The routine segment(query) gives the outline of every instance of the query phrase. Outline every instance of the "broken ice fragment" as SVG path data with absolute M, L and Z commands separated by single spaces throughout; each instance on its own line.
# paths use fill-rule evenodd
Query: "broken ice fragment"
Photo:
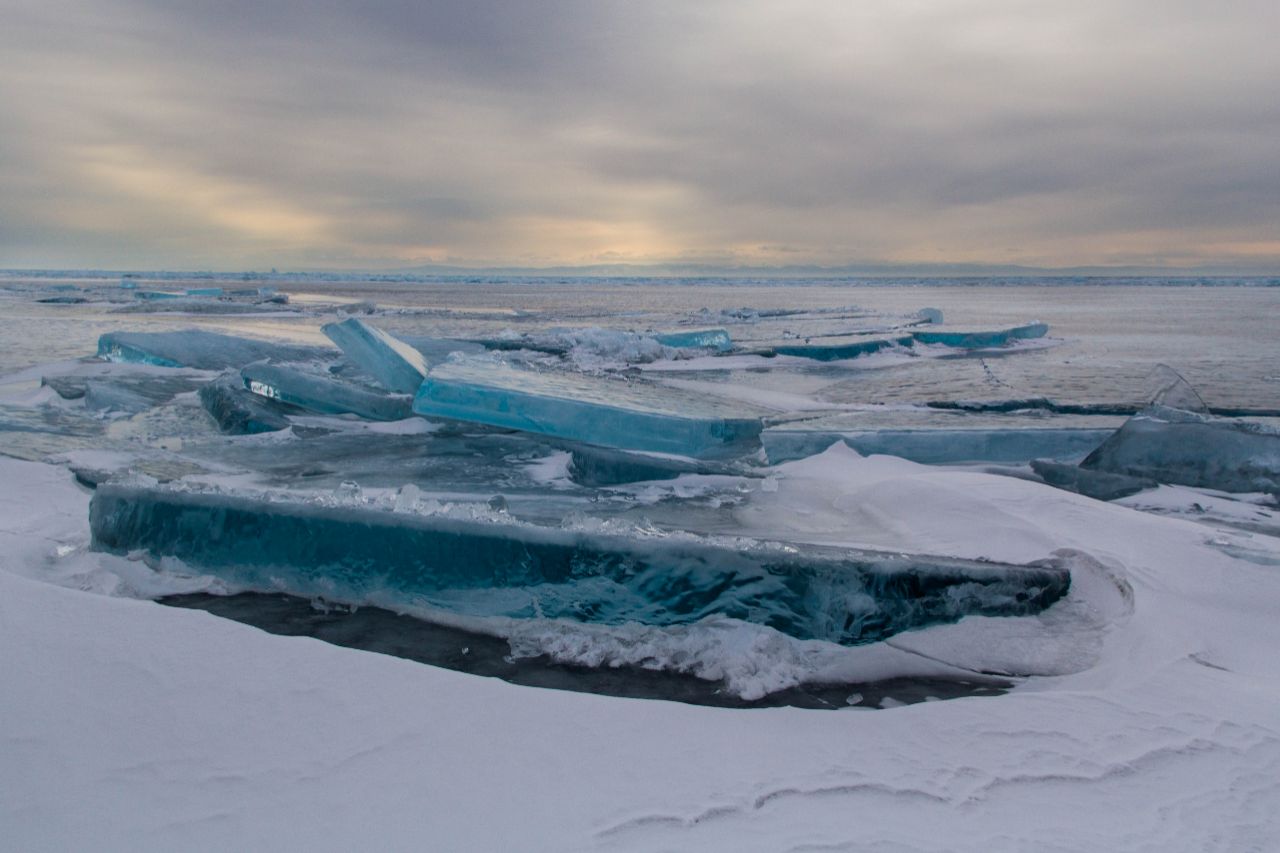
M 1209 409 L 1200 396 L 1181 374 L 1166 364 L 1158 364 L 1146 378 L 1147 399 L 1150 405 L 1205 414 L 1209 414 Z
M 649 455 L 587 445 L 577 445 L 572 448 L 569 474 L 572 482 L 589 487 L 600 487 L 648 481 L 670 480 L 686 474 L 741 473 L 722 464 L 718 466 L 679 457 Z
M 832 361 L 850 359 L 878 352 L 895 346 L 911 346 L 913 339 L 909 335 L 908 336 L 852 339 L 846 338 L 820 339 L 810 339 L 803 343 L 778 345 L 772 348 L 772 352 L 778 355 L 792 356 L 822 361 Z
M 938 344 L 957 348 L 972 349 L 1004 346 L 1016 340 L 1040 338 L 1047 334 L 1048 324 L 1037 322 L 1020 326 L 999 330 L 969 330 L 965 329 L 921 330 L 914 331 L 912 335 L 917 342 L 925 344 Z
M 1048 485 L 1104 501 L 1108 501 L 1131 495 L 1158 486 L 1155 480 L 1093 470 L 1065 463 L 1042 459 L 1031 461 L 1032 470 Z
M 1224 418 L 1154 406 L 1131 418 L 1080 464 L 1083 468 L 1152 479 L 1160 482 L 1239 492 L 1263 491 L 1280 494 L 1280 432 L 1274 427 L 1243 420 Z
M 198 395 L 204 408 L 216 422 L 223 433 L 238 435 L 277 431 L 291 426 L 288 420 L 269 400 L 245 390 L 242 378 L 236 373 L 230 371 L 200 388 Z
M 413 407 L 419 415 L 475 422 L 615 448 L 701 457 L 742 455 L 758 448 L 762 422 L 757 411 L 689 392 L 644 383 L 575 374 L 516 368 L 493 359 L 461 359 L 434 367 L 416 394 Z
M 280 361 L 303 361 L 333 357 L 333 351 L 317 347 L 294 345 L 263 341 L 194 329 L 172 332 L 108 332 L 99 337 L 97 355 L 110 361 L 140 363 L 169 367 L 187 367 L 209 370 L 222 370 L 241 367 L 251 362 L 269 358 Z
M 257 362 L 246 366 L 240 371 L 246 388 L 255 394 L 322 414 L 355 414 L 372 420 L 391 421 L 409 417 L 411 400 L 408 396 L 380 394 L 348 383 L 265 362 Z
M 350 318 L 343 321 L 324 325 L 321 330 L 354 362 L 391 391 L 408 394 L 414 393 L 427 374 L 428 366 L 422 354 L 406 343 L 356 318 Z
M 356 505 L 330 505 L 109 483 L 98 488 L 89 509 L 93 548 L 121 553 L 140 549 L 182 560 L 238 584 L 357 603 L 373 595 L 411 600 L 475 616 L 542 617 L 597 623 L 689 624 L 715 615 L 769 626 L 794 637 L 850 644 L 868 642 L 905 630 L 975 615 L 1033 615 L 1060 598 L 1069 589 L 1070 573 L 1060 566 L 1023 566 L 800 545 L 783 547 L 685 536 L 632 536 L 529 525 L 490 511 L 488 520 L 378 510 Z
M 695 330 L 660 333 L 655 333 L 651 335 L 657 342 L 665 346 L 676 348 L 711 349 L 722 352 L 732 349 L 732 343 L 729 333 L 723 329 L 701 329 Z
M 916 312 L 916 317 L 923 322 L 931 324 L 941 324 L 943 321 L 943 314 L 941 310 L 933 307 L 925 307 Z
M 192 288 L 186 290 L 186 295 L 190 297 L 221 297 L 223 294 L 223 289 L 220 287 L 208 287 L 206 288 Z
M 181 294 L 159 291 L 147 291 L 135 290 L 134 295 L 136 299 L 151 301 L 177 299 L 181 298 Z
M 882 411 L 871 410 L 848 412 L 779 425 L 763 431 L 762 439 L 770 465 L 819 454 L 839 440 L 863 455 L 882 454 L 897 456 L 926 464 L 973 462 L 1025 463 L 1037 458 L 1078 460 L 1105 440 L 1124 420 L 1115 416 L 1067 415 L 1043 418 L 1035 413 L 992 413 L 943 410 L 890 408 Z

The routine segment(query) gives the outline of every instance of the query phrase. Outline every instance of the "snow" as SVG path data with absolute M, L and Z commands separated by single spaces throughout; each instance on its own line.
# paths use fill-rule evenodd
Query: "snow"
M 1066 559 L 1074 570 L 1072 597 L 1036 619 L 971 619 L 866 646 L 866 672 L 890 673 L 900 666 L 1053 673 L 1025 679 L 1009 695 L 923 703 L 871 713 L 717 709 L 525 688 L 299 638 L 280 638 L 197 611 L 171 609 L 126 597 L 152 595 L 145 578 L 164 579 L 139 560 L 85 552 L 87 497 L 61 468 L 0 458 L 0 797 L 1 848 L 20 850 L 253 849 L 794 850 L 1268 850 L 1280 834 L 1280 582 L 1273 568 L 1234 558 L 1213 543 L 1240 533 L 1091 500 L 1027 481 L 859 455 L 839 445 L 821 456 L 781 466 L 740 513 L 753 531 L 784 530 L 803 538 L 1008 560 Z M 720 660 L 781 660 L 764 636 L 720 624 Z M 1253 533 L 1250 546 L 1280 557 L 1276 537 Z

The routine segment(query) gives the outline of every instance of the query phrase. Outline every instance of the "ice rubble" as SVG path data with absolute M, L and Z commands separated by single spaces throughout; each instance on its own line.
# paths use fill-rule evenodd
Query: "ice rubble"
M 732 404 L 643 382 L 587 376 L 561 371 L 522 369 L 488 358 L 462 358 L 433 368 L 414 399 L 413 410 L 423 416 L 468 421 L 623 449 L 676 454 L 698 458 L 742 455 L 757 450 L 763 425 L 760 412 L 749 406 Z
M 414 394 L 427 375 L 428 365 L 419 351 L 382 330 L 369 325 L 356 318 L 349 318 L 340 322 L 326 324 L 321 329 L 350 359 L 376 379 L 390 391 L 405 394 Z
M 691 624 L 714 615 L 765 625 L 800 639 L 819 639 L 842 644 L 868 642 L 911 629 L 972 615 L 1025 615 L 1039 612 L 1067 593 L 1070 575 L 1059 567 L 1004 565 L 942 558 L 801 546 L 780 547 L 679 536 L 625 536 L 531 525 L 513 521 L 378 511 L 351 505 L 340 506 L 110 483 L 96 489 L 89 512 L 94 547 L 118 553 L 142 550 L 199 566 L 237 584 L 266 589 L 282 582 L 294 591 L 359 602 L 376 592 L 392 592 L 472 616 L 540 617 L 598 623 Z

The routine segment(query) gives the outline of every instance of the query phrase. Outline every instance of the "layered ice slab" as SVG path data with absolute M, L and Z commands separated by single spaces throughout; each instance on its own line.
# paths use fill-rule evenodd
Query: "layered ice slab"
M 716 328 L 658 333 L 652 333 L 651 337 L 664 346 L 681 349 L 709 349 L 721 352 L 726 352 L 732 349 L 733 344 L 729 334 L 725 329 Z
M 380 329 L 371 326 L 356 318 L 350 318 L 344 321 L 322 325 L 322 332 L 340 348 L 348 358 L 391 391 L 406 394 L 414 394 L 427 374 L 428 366 L 422 354 L 411 346 Z
M 355 602 L 388 597 L 480 617 L 548 618 L 605 624 L 679 625 L 717 615 L 765 625 L 795 637 L 847 644 L 870 642 L 905 630 L 973 615 L 1025 615 L 1039 612 L 1067 593 L 1070 572 L 1055 566 L 1021 566 L 863 551 L 712 540 L 686 535 L 634 537 L 537 526 L 506 520 L 493 521 L 381 510 L 107 483 L 97 488 L 89 512 L 94 548 L 119 553 L 140 550 L 179 559 L 240 585 Z
M 410 417 L 411 398 L 407 396 L 381 394 L 344 382 L 333 380 L 297 369 L 265 362 L 257 362 L 246 366 L 240 371 L 245 387 L 254 394 L 322 414 L 355 414 L 372 420 L 389 421 Z
M 493 358 L 462 358 L 433 368 L 414 398 L 413 410 L 420 415 L 486 424 L 607 447 L 706 458 L 743 455 L 757 450 L 762 426 L 761 413 L 755 409 L 676 389 L 604 377 L 516 368 Z
M 768 349 L 774 355 L 792 356 L 820 361 L 834 361 L 851 359 L 875 353 L 895 347 L 910 347 L 914 339 L 907 335 L 903 336 L 855 338 L 835 336 L 824 338 L 809 339 L 802 343 L 788 344 L 779 344 Z
M 1080 464 L 1082 468 L 1156 480 L 1160 482 L 1238 492 L 1268 492 L 1280 495 L 1280 430 L 1273 424 L 1218 417 L 1159 406 L 1153 406 L 1131 418 Z
M 233 371 L 222 375 L 200 388 L 198 395 L 202 405 L 218 425 L 223 433 L 238 435 L 278 431 L 290 427 L 288 419 L 268 400 L 245 389 L 242 377 Z
M 97 355 L 110 361 L 148 364 L 167 367 L 186 367 L 208 370 L 223 370 L 242 367 L 249 363 L 265 359 L 281 361 L 302 361 L 333 358 L 334 352 L 323 348 L 270 342 L 194 329 L 172 332 L 109 332 L 99 336 Z
M 917 342 L 924 344 L 938 344 L 956 348 L 973 349 L 1005 346 L 1015 341 L 1041 338 L 1048 333 L 1048 325 L 1040 321 L 1028 324 L 997 330 L 953 328 L 931 329 L 913 331 L 912 336 Z
M 1074 461 L 1086 456 L 1125 422 L 1123 417 L 1102 415 L 1048 415 L 1036 412 L 1008 413 L 980 413 L 945 410 L 890 408 L 843 413 L 770 427 L 761 436 L 770 465 L 818 454 L 839 441 L 864 455 L 881 454 L 897 456 L 925 464 L 984 462 L 1020 464 L 1039 458 Z

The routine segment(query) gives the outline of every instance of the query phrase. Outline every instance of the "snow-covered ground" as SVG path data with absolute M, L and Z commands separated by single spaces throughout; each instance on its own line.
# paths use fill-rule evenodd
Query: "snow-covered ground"
M 198 611 L 177 610 L 140 600 L 181 583 L 198 590 L 215 582 L 156 573 L 145 562 L 88 552 L 87 496 L 60 467 L 0 458 L 0 850 L 896 850 L 1274 850 L 1280 833 L 1280 580 L 1280 541 L 1270 535 L 1105 504 L 1018 479 L 855 454 L 838 446 L 818 457 L 778 467 L 740 512 L 743 528 L 765 535 L 1022 562 L 1054 556 L 1073 567 L 1072 596 L 1035 619 L 975 619 L 898 636 L 840 659 L 851 675 L 893 661 L 1030 675 L 1006 696 L 929 702 L 874 711 L 728 710 L 525 688 L 305 639 L 278 637 Z

